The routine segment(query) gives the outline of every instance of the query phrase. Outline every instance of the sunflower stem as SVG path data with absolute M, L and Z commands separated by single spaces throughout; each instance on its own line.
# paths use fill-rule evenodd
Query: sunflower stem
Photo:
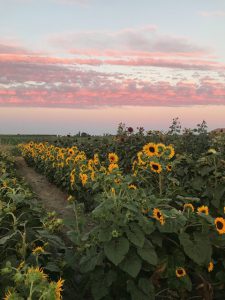
M 159 194 L 161 198 L 163 193 L 162 188 L 162 176 L 163 175 L 159 174 Z

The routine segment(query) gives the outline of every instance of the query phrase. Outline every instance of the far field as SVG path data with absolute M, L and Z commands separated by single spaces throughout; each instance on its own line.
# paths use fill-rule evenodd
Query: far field
M 202 123 L 194 129 L 181 130 L 175 119 L 168 132 L 134 130 L 121 124 L 116 135 L 102 136 L 68 136 L 28 135 L 0 136 L 0 247 L 1 263 L 0 298 L 7 299 L 95 299 L 115 300 L 130 299 L 134 300 L 165 299 L 225 299 L 225 202 L 225 135 L 221 133 L 208 133 L 206 124 Z

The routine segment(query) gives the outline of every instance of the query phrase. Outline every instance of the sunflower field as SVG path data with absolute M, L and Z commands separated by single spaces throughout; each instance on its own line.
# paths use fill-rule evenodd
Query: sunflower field
M 196 156 L 187 151 L 183 154 L 177 153 L 174 145 L 154 141 L 144 144 L 130 161 L 130 167 L 126 168 L 126 163 L 120 164 L 121 159 L 126 160 L 126 156 L 121 157 L 114 151 L 102 156 L 98 150 L 91 157 L 74 145 L 70 147 L 61 147 L 46 143 L 35 143 L 21 144 L 19 147 L 28 164 L 47 176 L 49 180 L 69 192 L 68 203 L 74 212 L 74 221 L 65 220 L 69 227 L 67 234 L 72 244 L 79 271 L 81 289 L 79 297 L 83 299 L 189 299 L 223 299 L 225 278 L 224 250 L 225 242 L 225 216 L 224 207 L 225 185 L 224 154 L 218 141 L 214 142 L 217 149 L 210 148 Z

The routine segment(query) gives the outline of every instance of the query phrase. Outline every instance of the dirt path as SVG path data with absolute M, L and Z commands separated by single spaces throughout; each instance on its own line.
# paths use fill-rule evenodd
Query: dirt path
M 15 162 L 18 175 L 24 178 L 26 182 L 30 185 L 33 191 L 41 201 L 44 207 L 48 211 L 55 211 L 59 217 L 66 217 L 71 216 L 71 211 L 66 208 L 67 204 L 67 194 L 63 192 L 53 184 L 49 183 L 49 182 L 45 176 L 38 173 L 33 169 L 27 165 L 23 157 L 17 156 L 19 157 L 15 157 Z

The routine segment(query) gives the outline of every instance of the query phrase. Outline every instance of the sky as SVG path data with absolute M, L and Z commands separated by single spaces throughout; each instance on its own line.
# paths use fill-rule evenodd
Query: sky
M 183 127 L 193 127 L 205 119 L 210 129 L 225 127 L 225 35 L 225 0 L 219 0 L 46 0 L 0 0 L 0 133 L 36 133 L 73 134 L 83 130 L 92 134 L 115 133 L 119 122 L 124 122 L 129 126 L 164 130 L 168 129 L 174 117 L 179 117 Z

